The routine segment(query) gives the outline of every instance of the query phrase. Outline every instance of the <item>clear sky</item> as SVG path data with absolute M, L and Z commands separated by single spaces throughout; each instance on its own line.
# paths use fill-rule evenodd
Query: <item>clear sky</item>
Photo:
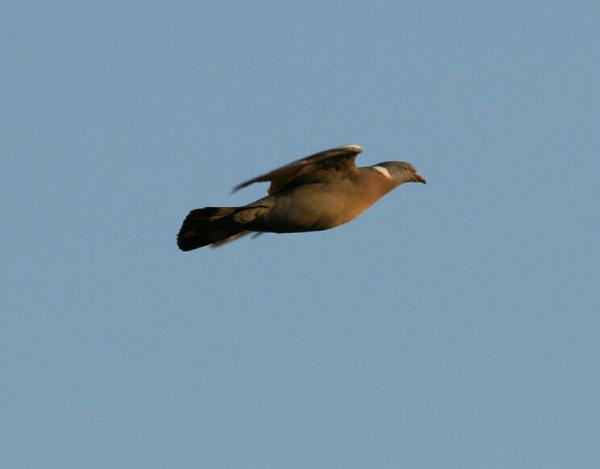
M 144 1 L 9 1 L 0 2 L 0 206 L 2 217 L 0 323 L 0 466 L 7 469 L 254 468 L 458 468 L 600 468 L 600 208 L 600 3 L 593 1 Z M 217 250 L 177 251 L 174 238 L 187 211 L 195 207 L 244 204 L 264 194 L 264 184 L 230 195 L 234 184 L 316 151 L 349 142 L 365 146 L 357 163 L 367 165 L 392 159 L 412 162 L 430 184 L 402 186 L 352 223 L 328 232 L 246 238 Z

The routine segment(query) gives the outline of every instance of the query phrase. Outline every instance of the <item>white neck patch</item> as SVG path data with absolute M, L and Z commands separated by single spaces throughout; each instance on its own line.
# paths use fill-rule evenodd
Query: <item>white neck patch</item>
M 392 178 L 391 174 L 390 173 L 387 168 L 380 166 L 375 166 L 372 168 L 382 174 L 386 178 L 391 180 Z

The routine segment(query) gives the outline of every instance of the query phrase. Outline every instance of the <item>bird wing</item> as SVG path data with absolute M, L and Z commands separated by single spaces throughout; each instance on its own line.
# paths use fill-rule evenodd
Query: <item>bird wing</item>
M 345 145 L 340 147 L 323 151 L 298 160 L 235 186 L 234 192 L 256 182 L 271 182 L 268 192 L 271 195 L 291 186 L 301 184 L 319 182 L 329 179 L 335 174 L 349 172 L 356 168 L 354 161 L 357 155 L 364 151 L 362 147 L 358 145 Z

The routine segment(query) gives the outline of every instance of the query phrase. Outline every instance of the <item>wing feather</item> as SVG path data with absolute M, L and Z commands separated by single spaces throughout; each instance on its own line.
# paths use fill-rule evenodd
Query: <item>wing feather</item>
M 345 145 L 343 146 L 319 152 L 310 156 L 295 161 L 289 164 L 244 182 L 234 187 L 233 192 L 257 182 L 271 182 L 268 193 L 271 195 L 285 188 L 301 177 L 309 175 L 312 182 L 318 181 L 321 178 L 325 179 L 332 171 L 341 172 L 346 172 L 351 171 L 356 168 L 355 161 L 356 156 L 362 152 L 363 148 L 358 145 Z

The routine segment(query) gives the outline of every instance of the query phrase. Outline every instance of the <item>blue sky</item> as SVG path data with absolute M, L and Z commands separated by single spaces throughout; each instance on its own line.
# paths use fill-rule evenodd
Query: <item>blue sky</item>
M 600 465 L 597 437 L 600 418 L 600 300 L 599 287 L 600 60 L 599 3 L 588 1 L 467 1 L 141 2 L 6 1 L 0 6 L 1 112 L 0 208 L 3 215 L 0 314 L 0 466 L 7 468 L 591 468 Z M 411 161 L 430 184 L 402 186 L 352 223 L 330 231 L 244 239 L 217 250 L 177 251 L 174 238 L 185 213 L 195 207 L 243 204 L 261 196 L 266 188 L 258 185 L 230 196 L 232 185 L 318 150 L 351 142 L 365 147 L 357 162 L 365 166 L 392 159 Z

